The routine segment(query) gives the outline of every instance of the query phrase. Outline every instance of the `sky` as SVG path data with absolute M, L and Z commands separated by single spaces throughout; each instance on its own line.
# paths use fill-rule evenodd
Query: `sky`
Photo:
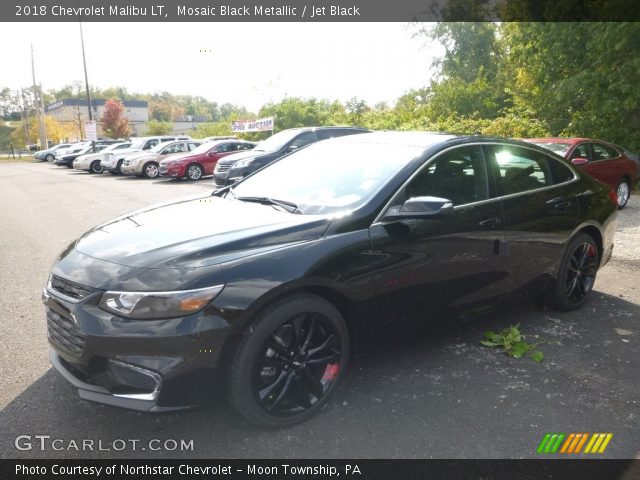
M 165 91 L 175 94 L 198 95 L 219 103 L 227 102 L 242 105 L 255 113 L 264 103 L 277 102 L 286 97 L 322 98 L 344 102 L 354 97 L 364 99 L 370 106 L 383 101 L 390 104 L 409 90 L 427 85 L 432 75 L 431 67 L 434 47 L 426 47 L 423 38 L 412 38 L 416 28 L 404 23 L 84 23 L 83 27 L 89 83 L 96 87 L 122 86 L 131 92 L 153 93 Z M 84 80 L 78 23 L 0 23 L 6 41 L 0 52 L 0 86 L 14 89 L 32 85 L 30 45 L 34 46 L 37 80 L 45 90 Z

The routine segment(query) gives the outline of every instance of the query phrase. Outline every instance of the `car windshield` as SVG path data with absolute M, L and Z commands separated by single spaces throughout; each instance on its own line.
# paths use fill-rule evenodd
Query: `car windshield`
M 265 151 L 269 152 L 274 151 L 278 151 L 286 144 L 296 136 L 302 132 L 299 130 L 284 130 L 258 143 L 254 149 L 254 150 L 259 151 Z
M 170 142 L 166 142 L 160 143 L 148 150 L 149 153 L 158 153 L 170 144 L 174 142 L 171 141 Z
M 547 149 L 562 156 L 564 156 L 569 149 L 570 149 L 571 145 L 570 143 L 542 142 L 530 142 Z
M 108 152 L 119 149 L 128 147 L 132 144 L 128 143 L 118 143 L 110 145 L 108 147 L 104 148 L 104 152 Z
M 422 153 L 424 147 L 361 143 L 336 145 L 332 140 L 314 144 L 292 154 L 266 167 L 258 173 L 238 184 L 226 198 L 259 197 L 295 203 L 303 214 L 328 214 L 356 208 L 362 205 L 380 190 L 388 180 L 410 161 Z
M 216 147 L 219 143 L 220 142 L 208 142 L 204 141 L 206 142 L 202 144 L 190 152 L 192 154 L 203 154 Z

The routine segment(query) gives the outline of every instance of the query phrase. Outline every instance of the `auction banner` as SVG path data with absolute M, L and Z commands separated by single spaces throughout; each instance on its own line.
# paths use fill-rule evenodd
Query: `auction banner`
M 232 121 L 232 131 L 235 133 L 245 133 L 254 132 L 273 131 L 274 127 L 274 117 L 265 117 L 265 118 L 254 120 L 248 120 Z

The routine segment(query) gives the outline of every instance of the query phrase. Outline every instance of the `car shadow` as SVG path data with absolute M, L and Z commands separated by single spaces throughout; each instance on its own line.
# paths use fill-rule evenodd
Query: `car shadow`
M 0 449 L 4 457 L 111 458 L 536 458 L 536 448 L 546 432 L 613 432 L 613 439 L 604 457 L 633 458 L 638 454 L 637 433 L 640 429 L 637 393 L 640 389 L 640 352 L 637 344 L 640 333 L 640 306 L 620 298 L 595 291 L 589 303 L 579 311 L 566 313 L 544 310 L 528 302 L 520 302 L 429 334 L 423 334 L 352 362 L 344 380 L 322 412 L 304 423 L 280 431 L 251 425 L 225 403 L 223 393 L 206 408 L 178 414 L 150 414 L 122 410 L 81 400 L 73 387 L 51 368 L 0 412 Z M 497 331 L 518 323 L 528 342 L 544 342 L 537 347 L 546 355 L 541 364 L 526 358 L 516 359 L 479 344 L 485 330 Z M 79 443 L 84 439 L 100 440 L 107 449 L 115 439 L 139 440 L 138 449 L 78 451 L 71 449 L 41 451 L 34 435 L 46 435 Z M 151 439 L 193 441 L 193 450 L 150 451 L 146 446 Z M 34 448 L 24 451 L 16 449 L 15 440 L 20 435 L 31 435 Z

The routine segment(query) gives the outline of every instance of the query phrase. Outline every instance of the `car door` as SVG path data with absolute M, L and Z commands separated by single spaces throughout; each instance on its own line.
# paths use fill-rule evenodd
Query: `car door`
M 224 142 L 219 144 L 215 147 L 210 150 L 203 161 L 203 165 L 206 175 L 212 175 L 216 165 L 219 159 L 236 151 L 235 145 L 231 142 Z
M 382 259 L 377 270 L 376 304 L 372 310 L 376 316 L 394 318 L 402 331 L 408 328 L 427 326 L 503 293 L 502 285 L 506 276 L 500 255 L 503 243 L 503 220 L 499 202 L 492 200 L 493 192 L 481 145 L 455 147 L 441 154 L 427 163 L 398 193 L 388 208 L 398 207 L 408 198 L 428 196 L 452 200 L 453 210 L 450 215 L 434 218 L 385 221 L 384 214 L 370 229 L 372 253 Z
M 624 162 L 619 152 L 613 148 L 607 145 L 601 143 L 593 142 L 591 145 L 593 160 L 584 166 L 584 170 L 594 177 L 604 182 L 615 189 L 622 176 L 622 171 Z
M 494 176 L 504 217 L 506 250 L 504 258 L 509 275 L 509 290 L 532 292 L 543 287 L 555 273 L 569 239 L 578 222 L 578 195 L 582 192 L 574 173 L 563 161 L 549 156 L 535 149 L 507 144 L 485 145 L 485 153 Z

